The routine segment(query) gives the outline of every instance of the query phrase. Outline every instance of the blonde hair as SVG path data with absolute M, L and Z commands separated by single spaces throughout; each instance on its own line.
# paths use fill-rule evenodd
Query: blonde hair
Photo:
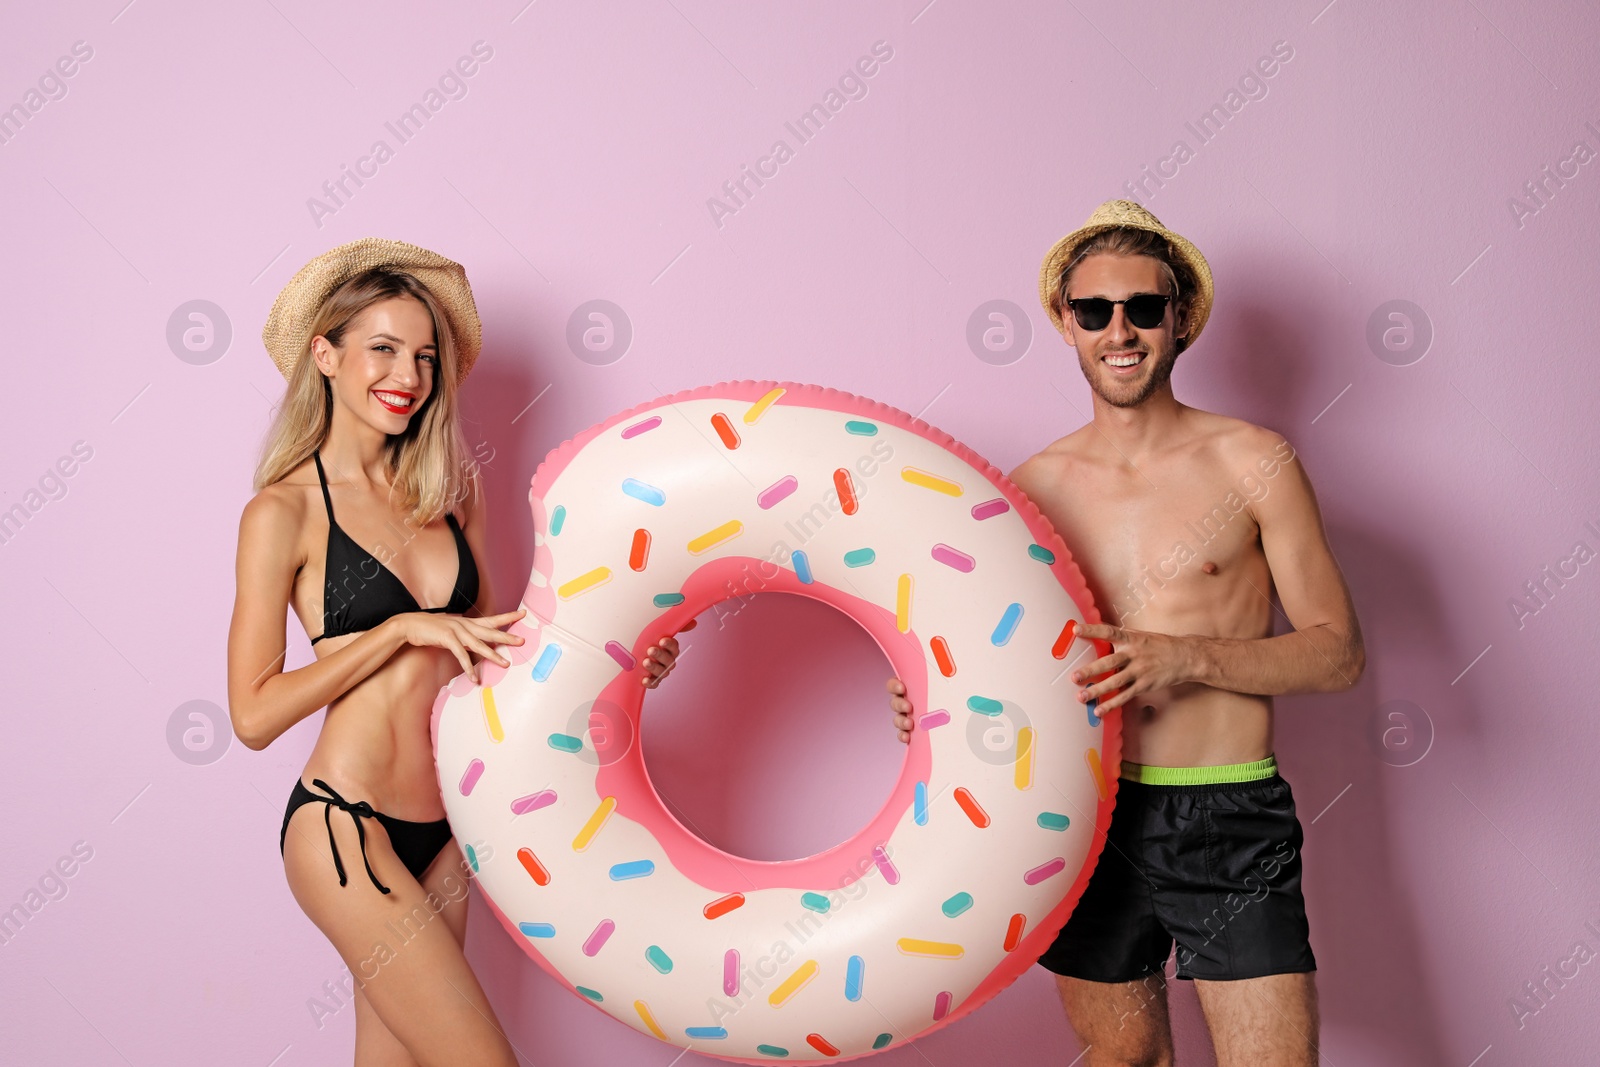
M 476 464 L 470 461 L 458 424 L 456 367 L 457 347 L 444 311 L 427 286 L 409 273 L 379 266 L 347 279 L 326 296 L 314 319 L 305 348 L 299 354 L 265 441 L 252 481 L 255 491 L 277 482 L 301 466 L 325 441 L 331 425 L 333 402 L 331 383 L 310 356 L 311 339 L 319 335 L 342 349 L 348 327 L 368 307 L 384 299 L 411 297 L 421 302 L 431 316 L 439 357 L 432 391 L 401 434 L 391 435 L 385 445 L 386 466 L 391 488 L 391 503 L 397 498 L 411 512 L 410 521 L 421 528 L 436 520 L 474 490 Z
M 1050 297 L 1051 310 L 1064 319 L 1070 312 L 1065 305 L 1068 284 L 1077 264 L 1090 255 L 1099 254 L 1148 256 L 1157 260 L 1168 283 L 1175 323 L 1187 323 L 1199 290 L 1198 280 L 1186 261 L 1174 252 L 1169 242 L 1162 235 L 1140 228 L 1119 226 L 1102 231 L 1087 240 L 1080 246 L 1074 259 L 1064 268 Z M 1181 353 L 1187 346 L 1187 337 L 1177 337 L 1176 352 Z

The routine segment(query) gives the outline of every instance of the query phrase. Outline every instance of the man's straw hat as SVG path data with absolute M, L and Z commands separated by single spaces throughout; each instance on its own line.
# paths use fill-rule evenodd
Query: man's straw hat
M 1084 225 L 1061 238 L 1047 253 L 1042 264 L 1039 282 L 1039 297 L 1057 330 L 1065 332 L 1060 311 L 1051 307 L 1051 297 L 1065 268 L 1073 262 L 1082 243 L 1100 233 L 1114 227 L 1129 227 L 1151 231 L 1166 238 L 1176 254 L 1188 264 L 1198 281 L 1198 292 L 1192 307 L 1185 349 L 1192 348 L 1210 314 L 1213 298 L 1213 280 L 1208 264 L 1197 248 L 1185 238 L 1165 228 L 1158 219 L 1137 203 L 1121 199 L 1106 201 L 1097 208 Z

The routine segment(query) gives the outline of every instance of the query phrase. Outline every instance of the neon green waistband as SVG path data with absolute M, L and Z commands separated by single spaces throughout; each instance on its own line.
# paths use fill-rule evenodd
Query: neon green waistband
M 1225 765 L 1185 767 L 1162 767 L 1122 761 L 1119 777 L 1144 784 L 1167 785 L 1194 785 L 1251 781 L 1272 776 L 1278 772 L 1275 756 L 1270 755 L 1263 760 Z

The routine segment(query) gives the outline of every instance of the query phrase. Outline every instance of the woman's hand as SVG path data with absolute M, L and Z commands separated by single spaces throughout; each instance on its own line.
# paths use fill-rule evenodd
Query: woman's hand
M 453 653 L 462 665 L 463 671 L 477 683 L 481 678 L 477 665 L 472 661 L 470 653 L 474 653 L 503 667 L 510 667 L 510 662 L 496 650 L 493 645 L 526 643 L 524 637 L 503 632 L 501 628 L 515 623 L 526 615 L 526 608 L 491 616 L 474 617 L 416 612 L 407 612 L 392 617 L 399 627 L 402 640 L 411 645 L 443 648 Z
M 654 689 L 675 665 L 679 650 L 679 644 L 674 636 L 665 636 L 660 639 L 660 645 L 652 645 L 648 648 L 643 662 L 646 672 L 641 681 L 645 688 Z
M 905 697 L 905 686 L 898 677 L 890 677 L 887 682 L 887 690 L 891 694 L 890 705 L 894 715 L 894 722 L 898 738 L 903 743 L 909 743 L 911 729 L 913 728 L 912 707 L 910 703 Z

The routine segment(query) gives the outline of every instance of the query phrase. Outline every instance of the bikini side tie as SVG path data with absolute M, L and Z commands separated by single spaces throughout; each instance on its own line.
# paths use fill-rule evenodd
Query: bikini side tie
M 329 840 L 341 886 L 347 885 L 347 878 L 331 828 L 331 810 L 335 806 L 350 813 L 357 829 L 364 864 L 372 882 L 384 895 L 392 892 L 380 882 L 371 868 L 365 850 L 365 834 L 361 818 L 375 818 L 376 811 L 369 802 L 363 801 L 351 804 L 320 778 L 313 778 L 313 784 L 327 792 L 327 796 L 311 793 L 315 798 L 329 805 L 325 808 L 325 824 L 328 830 Z

